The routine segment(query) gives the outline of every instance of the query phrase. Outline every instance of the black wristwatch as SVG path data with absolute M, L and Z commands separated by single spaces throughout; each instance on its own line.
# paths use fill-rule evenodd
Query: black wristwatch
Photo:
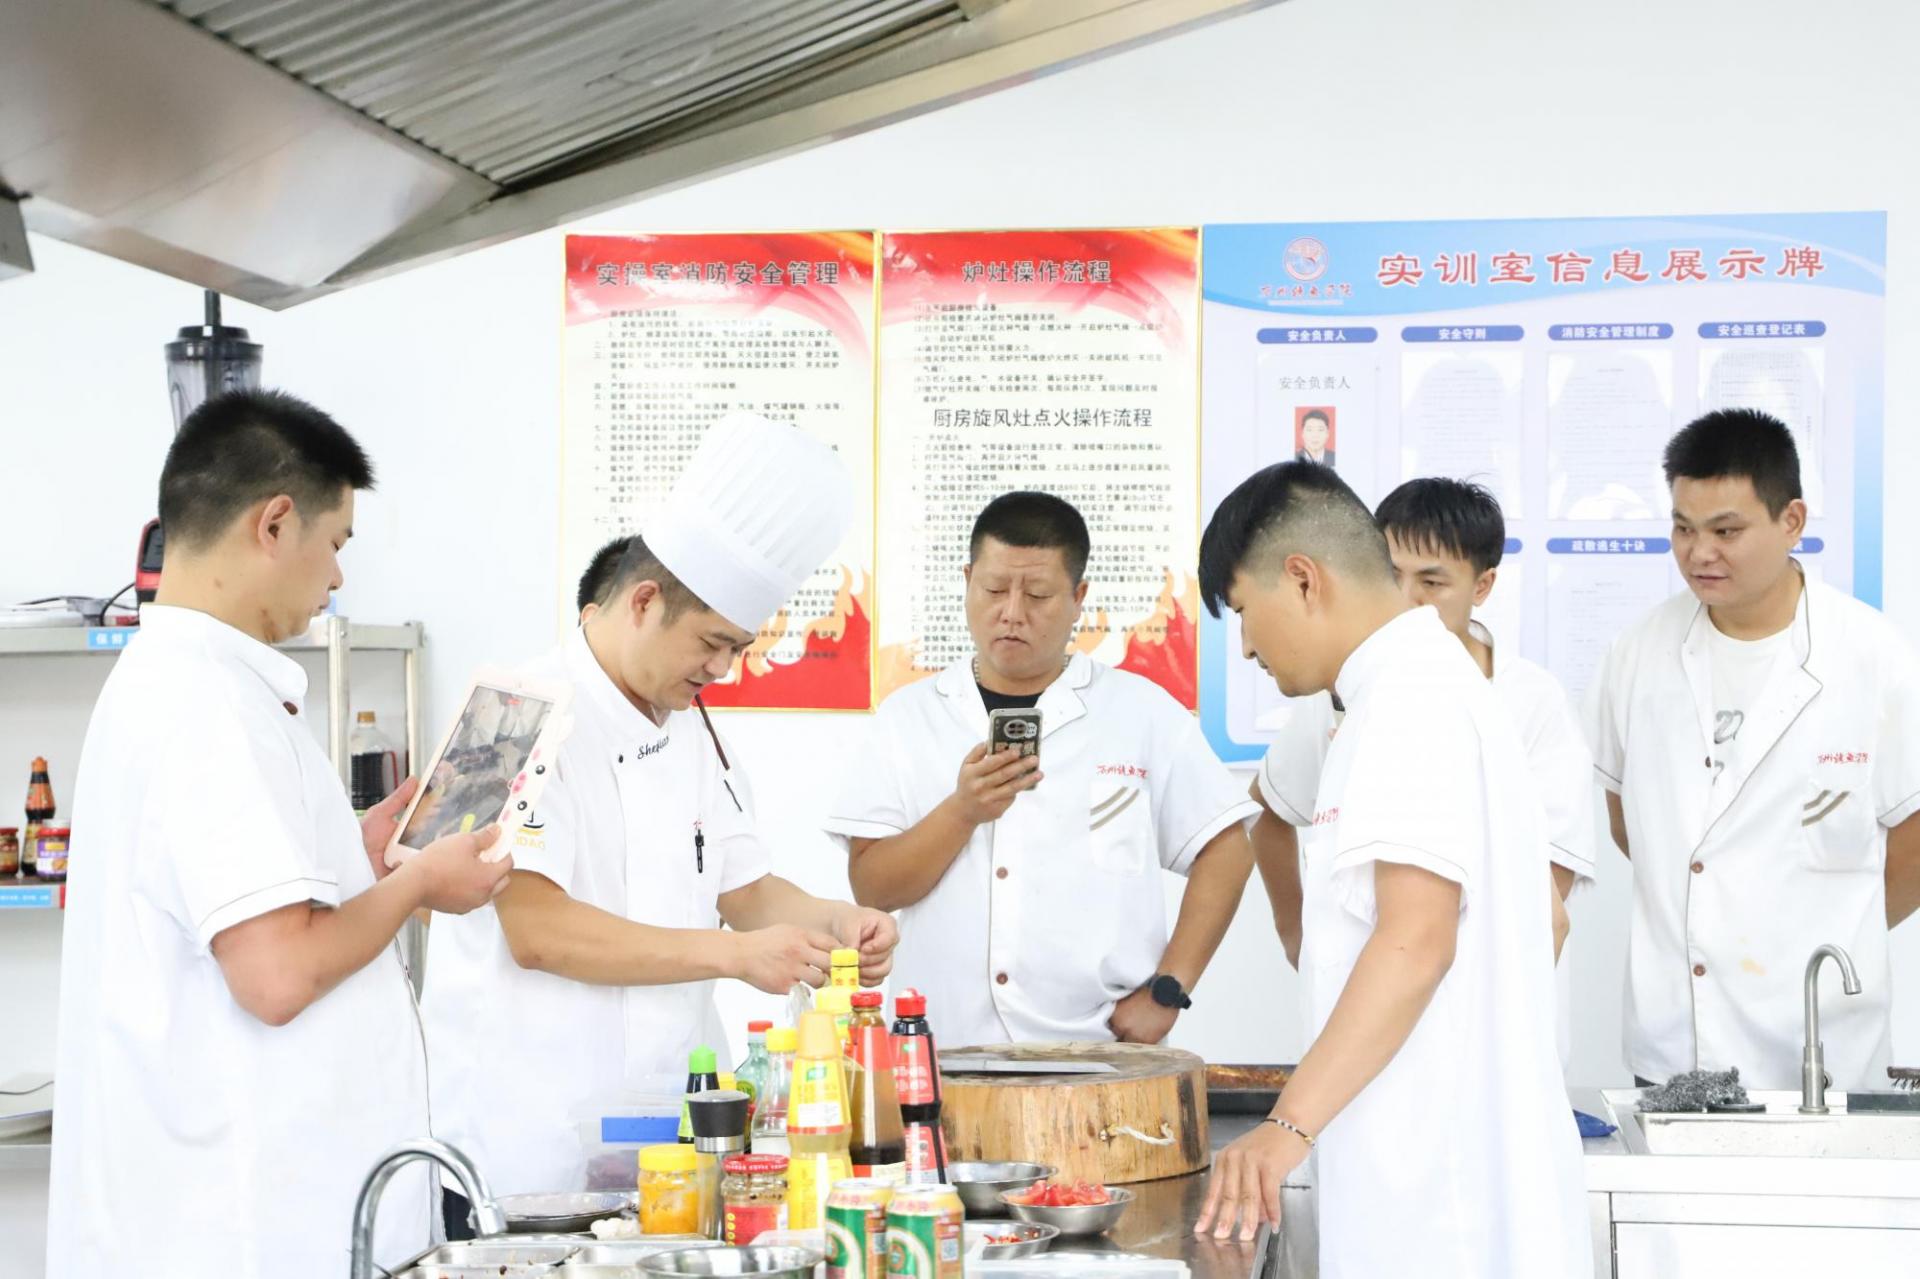
M 1169 974 L 1161 974 L 1155 976 L 1147 986 L 1154 1002 L 1163 1007 L 1184 1010 L 1193 1007 L 1192 1000 L 1186 993 L 1179 979 Z

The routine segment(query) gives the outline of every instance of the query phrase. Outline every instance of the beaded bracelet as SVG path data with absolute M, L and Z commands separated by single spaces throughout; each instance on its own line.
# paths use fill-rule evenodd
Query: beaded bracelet
M 1274 1124 L 1302 1139 L 1311 1150 L 1315 1144 L 1315 1137 L 1286 1119 L 1275 1117 L 1268 1117 L 1262 1122 Z

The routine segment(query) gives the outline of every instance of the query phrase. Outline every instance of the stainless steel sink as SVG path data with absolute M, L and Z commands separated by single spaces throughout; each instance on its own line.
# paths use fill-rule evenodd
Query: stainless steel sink
M 518 1267 L 562 1262 L 590 1241 L 581 1238 L 516 1236 L 443 1244 L 418 1257 L 413 1265 L 453 1267 L 502 1266 Z
M 1828 1093 L 1829 1114 L 1800 1114 L 1798 1092 L 1751 1092 L 1751 1099 L 1766 1106 L 1764 1113 L 1707 1113 L 1641 1114 L 1636 1110 L 1637 1090 L 1607 1090 L 1606 1095 L 1629 1149 L 1641 1154 L 1666 1155 L 1920 1159 L 1920 1113 L 1886 1112 L 1849 1112 L 1842 1093 Z
M 393 1273 L 393 1279 L 638 1279 L 637 1261 L 654 1253 L 674 1249 L 718 1247 L 714 1240 L 692 1235 L 648 1236 L 635 1240 L 602 1242 L 589 1235 L 525 1236 L 493 1238 L 439 1245 Z

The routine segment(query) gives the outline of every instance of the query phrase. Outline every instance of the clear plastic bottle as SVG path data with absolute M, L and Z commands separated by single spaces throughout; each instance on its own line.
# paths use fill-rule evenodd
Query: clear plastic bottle
M 772 1025 L 771 1021 L 756 1020 L 748 1023 L 748 1048 L 746 1058 L 735 1071 L 735 1086 L 748 1094 L 751 1099 L 749 1110 L 749 1137 L 755 1114 L 768 1086 L 769 1061 L 766 1040 Z
M 388 796 L 399 784 L 398 756 L 377 725 L 375 711 L 364 710 L 357 713 L 355 726 L 349 737 L 351 802 L 357 813 L 363 814 Z
M 767 1084 L 755 1109 L 752 1125 L 751 1147 L 756 1154 L 788 1154 L 790 1149 L 787 1127 L 793 1072 L 798 1036 L 794 1027 L 776 1027 L 767 1032 Z
M 813 1230 L 823 1226 L 825 1201 L 836 1183 L 851 1177 L 851 1119 L 847 1096 L 845 1061 L 830 1012 L 813 1011 L 802 1015 L 787 1126 L 791 1151 L 789 1169 L 790 1229 Z

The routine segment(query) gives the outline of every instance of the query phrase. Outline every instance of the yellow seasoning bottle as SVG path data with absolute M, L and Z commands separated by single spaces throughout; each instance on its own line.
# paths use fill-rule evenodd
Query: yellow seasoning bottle
M 816 991 L 815 1010 L 830 1013 L 842 1053 L 850 1053 L 852 1040 L 852 996 L 855 992 L 844 987 L 830 986 Z
M 860 989 L 860 955 L 856 949 L 842 948 L 830 951 L 829 987 L 846 989 L 850 992 Z
M 824 1204 L 836 1183 L 851 1177 L 850 1149 L 851 1120 L 843 1058 L 831 1014 L 817 1010 L 802 1014 L 788 1115 L 787 1132 L 790 1146 L 789 1183 L 789 1227 L 796 1231 L 822 1228 Z
M 845 1086 L 851 1114 L 851 1101 L 859 1093 L 858 1064 L 854 1058 L 853 1049 L 851 997 L 855 992 L 844 987 L 828 986 L 816 992 L 816 1009 L 830 1014 L 843 1058 L 843 1068 L 846 1073 Z

